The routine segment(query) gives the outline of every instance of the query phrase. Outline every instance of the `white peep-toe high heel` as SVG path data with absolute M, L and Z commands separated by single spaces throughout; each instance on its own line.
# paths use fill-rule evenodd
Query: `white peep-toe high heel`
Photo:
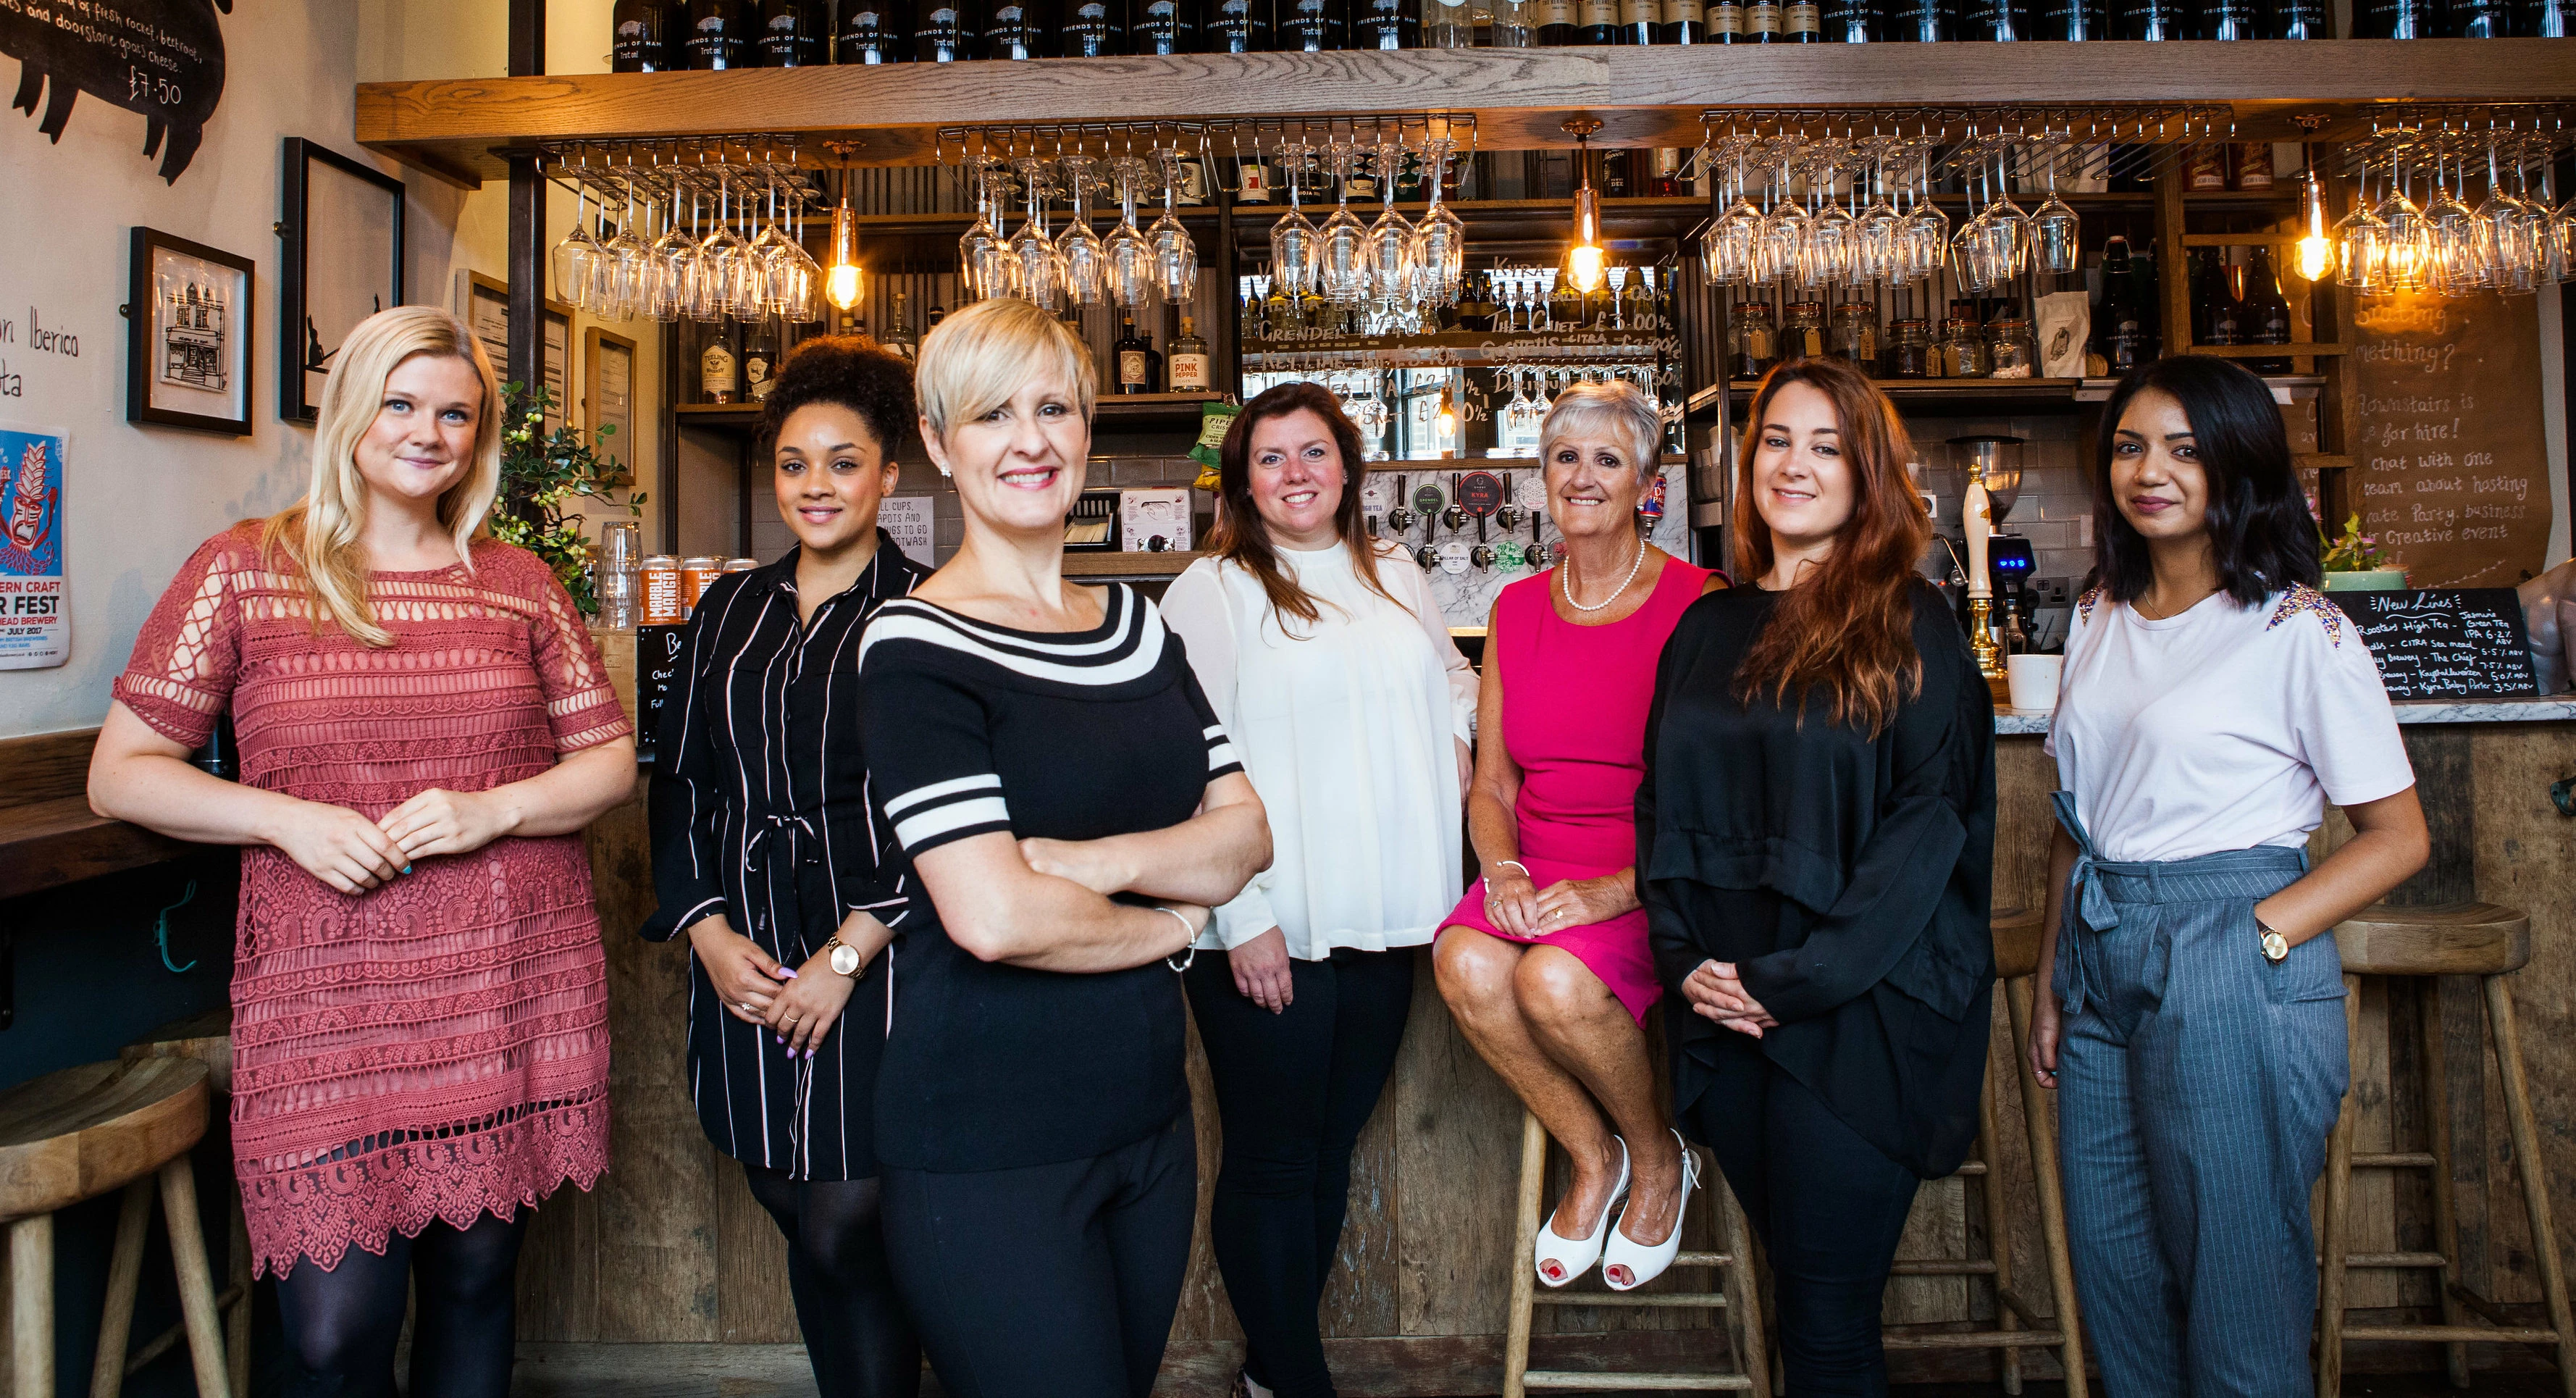
M 1682 1164 L 1681 1188 L 1673 1225 L 1663 1243 L 1652 1245 L 1636 1242 L 1615 1227 L 1608 1236 L 1602 1259 L 1605 1284 L 1613 1291 L 1628 1291 L 1651 1281 L 1668 1269 L 1679 1253 L 1682 1223 L 1690 1193 L 1697 1183 L 1698 1169 L 1694 1153 L 1676 1130 L 1675 1137 L 1681 1148 Z
M 1534 1244 L 1534 1261 L 1538 1279 L 1549 1288 L 1561 1288 L 1579 1278 L 1598 1260 L 1611 1229 L 1611 1215 L 1628 1193 L 1630 1184 L 1630 1158 L 1625 1142 L 1617 1137 L 1621 1153 L 1617 1182 L 1587 1238 L 1573 1241 L 1555 1233 L 1553 1213 L 1539 1231 Z

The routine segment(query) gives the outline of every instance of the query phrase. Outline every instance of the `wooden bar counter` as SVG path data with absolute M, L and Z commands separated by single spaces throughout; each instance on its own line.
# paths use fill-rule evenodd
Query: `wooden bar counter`
M 637 798 L 592 827 L 592 860 L 607 946 L 613 1041 L 613 1167 L 590 1195 L 569 1191 L 538 1214 L 522 1273 L 523 1378 L 549 1393 L 597 1378 L 700 1375 L 803 1382 L 783 1243 L 731 1164 L 707 1143 L 694 1116 L 687 1084 L 685 943 L 647 944 L 632 934 L 652 906 L 641 782 Z M 1457 1032 L 1434 989 L 1426 952 L 1411 1022 L 1393 1081 L 1359 1145 L 1341 1261 L 1323 1310 L 1328 1353 L 1345 1394 L 1497 1393 L 1510 1275 L 1520 1107 Z M 2533 917 L 2533 960 L 2514 982 L 2561 1228 L 2576 1220 L 2576 956 L 2576 824 L 2552 807 L 2550 784 L 2576 774 L 2576 703 L 2543 700 L 2455 707 L 2400 706 L 2433 836 L 2434 862 L 2393 900 L 2430 904 L 2479 898 L 2523 908 Z M 2443 987 L 2465 1283 L 2510 1310 L 2538 1302 L 2531 1243 L 2505 1156 L 2506 1129 L 2472 987 Z M 1723 1328 L 1711 1313 L 1542 1307 L 1532 1365 L 1553 1368 L 1728 1368 Z M 1205 1205 L 1222 1148 L 1204 1065 L 1192 1044 L 1203 1219 L 1164 1371 L 1164 1393 L 1221 1395 L 1240 1360 L 1240 1340 L 1206 1242 Z M 2045 875 L 2054 771 L 2040 750 L 2042 719 L 2009 714 L 1999 718 L 1996 905 L 2038 907 Z M 2419 1050 L 2410 1029 L 2391 1036 L 2382 991 L 2364 1003 L 2357 1149 L 2422 1149 L 2424 1122 L 2392 1117 L 2386 1070 L 2411 1069 Z M 2423 1183 L 2375 1171 L 2355 1183 L 2356 1251 L 2425 1247 L 2431 1208 Z M 1963 1257 L 1987 1227 L 1976 1191 L 1953 1179 L 1923 1190 L 1900 1257 Z M 1952 1277 L 1898 1277 L 1888 1299 L 1890 1324 L 1963 1329 L 1991 1308 L 1983 1283 Z M 2019 1277 L 2045 1277 L 2018 1091 L 1997 1096 Z M 1895 1354 L 1898 1379 L 1990 1379 L 1991 1352 L 1930 1349 Z M 2355 1306 L 2430 1308 L 2426 1274 L 2354 1273 Z M 2353 1347 L 2353 1369 L 2439 1367 L 2433 1346 Z M 2538 1350 L 2478 1346 L 2477 1363 L 2545 1364 Z M 2031 1378 L 2056 1378 L 2053 1353 L 2028 1350 L 2023 1361 Z M 1993 1053 L 2014 1053 L 1998 996 Z

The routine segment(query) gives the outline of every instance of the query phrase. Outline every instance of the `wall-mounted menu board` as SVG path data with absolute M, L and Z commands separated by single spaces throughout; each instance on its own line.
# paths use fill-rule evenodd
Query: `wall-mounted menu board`
M 2459 700 L 2533 695 L 2536 691 L 2524 619 L 2517 593 L 2511 588 L 2333 593 L 2330 598 L 2354 621 L 2378 665 L 2392 699 Z
M 2403 562 L 2414 585 L 2433 588 L 2511 586 L 2545 567 L 2552 510 L 2546 463 L 2535 297 L 2482 294 L 2467 297 L 2383 296 L 2359 301 L 2355 350 L 2358 426 L 2353 444 L 2355 505 L 2381 547 Z
M 656 739 L 663 710 L 674 695 L 683 661 L 686 631 L 685 625 L 644 625 L 638 627 L 636 656 L 638 752 L 640 762 L 652 762 L 656 755 Z

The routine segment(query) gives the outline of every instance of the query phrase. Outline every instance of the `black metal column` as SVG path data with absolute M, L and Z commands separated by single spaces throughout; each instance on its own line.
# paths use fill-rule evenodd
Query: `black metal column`
M 540 164 L 533 151 L 509 154 L 508 259 L 510 315 L 509 359 L 503 378 L 532 388 L 541 383 L 547 266 L 546 183 Z M 509 76 L 539 76 L 545 73 L 546 0 L 509 0 Z

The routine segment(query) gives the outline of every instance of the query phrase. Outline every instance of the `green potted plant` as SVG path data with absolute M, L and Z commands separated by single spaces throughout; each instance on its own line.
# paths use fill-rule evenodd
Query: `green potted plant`
M 2373 537 L 2362 534 L 2358 513 L 2349 516 L 2339 536 L 2325 542 L 2321 559 L 2324 591 L 2403 590 L 2407 585 L 2407 575 L 2401 563 L 2382 554 Z
M 597 449 L 616 429 L 605 424 L 589 434 L 568 424 L 545 433 L 544 418 L 553 405 L 551 390 L 540 387 L 532 392 L 515 382 L 505 386 L 505 424 L 499 497 L 489 525 L 494 538 L 531 551 L 546 562 L 586 617 L 597 616 L 599 605 L 590 566 L 590 544 L 581 529 L 585 515 L 564 513 L 566 503 L 587 498 L 638 517 L 647 496 L 635 491 L 621 504 L 613 496 L 615 467 L 598 456 Z

